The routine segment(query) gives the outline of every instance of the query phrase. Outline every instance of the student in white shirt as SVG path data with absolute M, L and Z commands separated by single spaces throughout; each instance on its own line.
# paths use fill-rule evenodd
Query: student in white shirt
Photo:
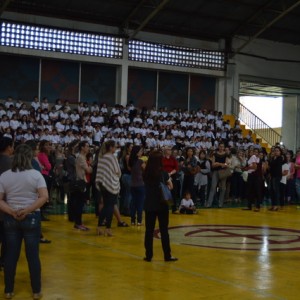
M 192 214 L 196 213 L 196 208 L 194 203 L 192 199 L 191 198 L 191 193 L 189 192 L 185 192 L 184 197 L 181 201 L 179 208 L 179 212 L 182 214 Z
M 49 109 L 49 105 L 47 97 L 44 97 L 41 104 L 41 108 L 44 110 L 45 109 Z
M 10 97 L 8 97 L 7 100 L 4 105 L 5 105 L 6 109 L 10 109 L 8 108 L 12 105 L 13 106 L 15 106 L 12 98 Z
M 40 104 L 38 97 L 34 97 L 34 98 L 31 104 L 31 107 L 33 107 L 35 111 L 39 108 L 40 108 L 41 105 Z
M 20 122 L 18 121 L 17 116 L 15 113 L 12 117 L 12 118 L 9 123 L 10 126 L 13 131 L 14 131 L 20 126 Z

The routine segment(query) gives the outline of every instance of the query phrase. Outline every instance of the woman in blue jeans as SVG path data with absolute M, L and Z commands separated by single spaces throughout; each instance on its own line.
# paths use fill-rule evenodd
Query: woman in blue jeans
M 132 198 L 131 203 L 131 224 L 136 226 L 136 219 L 137 221 L 137 225 L 140 226 L 142 225 L 142 215 L 144 203 L 145 193 L 145 188 L 143 178 L 143 171 L 145 167 L 145 162 L 141 158 L 143 152 L 143 148 L 139 146 L 134 146 L 130 154 L 129 161 L 129 166 L 131 173 L 131 194 Z
M 46 203 L 48 199 L 48 193 L 46 183 L 41 173 L 33 169 L 31 163 L 33 156 L 32 148 L 24 144 L 16 147 L 11 169 L 3 173 L 0 177 L 0 209 L 5 213 L 4 218 L 4 229 L 7 251 L 4 261 L 5 299 L 11 299 L 14 294 L 14 282 L 17 264 L 20 254 L 22 242 L 24 238 L 26 255 L 28 263 L 33 295 L 33 299 L 41 299 L 41 265 L 39 257 L 39 248 L 41 229 L 41 224 L 40 207 Z

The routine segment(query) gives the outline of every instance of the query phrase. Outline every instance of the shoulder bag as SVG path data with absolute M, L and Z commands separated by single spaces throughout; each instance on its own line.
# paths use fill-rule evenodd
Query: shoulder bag
M 162 175 L 162 180 L 159 185 L 160 192 L 161 196 L 161 202 L 164 204 L 168 205 L 172 205 L 173 203 L 173 198 L 171 192 L 164 179 Z

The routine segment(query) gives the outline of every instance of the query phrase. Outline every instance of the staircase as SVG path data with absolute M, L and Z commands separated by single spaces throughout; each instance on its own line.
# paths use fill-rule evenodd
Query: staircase
M 262 147 L 269 148 L 277 143 L 280 143 L 282 136 L 262 120 L 253 113 L 237 100 L 232 97 L 232 113 L 234 117 L 238 119 L 241 123 L 241 127 L 243 131 L 243 134 L 249 130 L 250 130 L 254 133 L 252 137 L 254 141 L 258 138 L 261 140 L 260 143 Z

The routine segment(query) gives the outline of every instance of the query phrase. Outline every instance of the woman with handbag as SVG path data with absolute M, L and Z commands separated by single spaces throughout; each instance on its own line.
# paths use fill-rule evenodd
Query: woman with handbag
M 213 155 L 211 159 L 212 161 L 212 181 L 208 200 L 206 206 L 207 207 L 211 207 L 215 196 L 217 191 L 217 185 L 219 188 L 219 201 L 218 206 L 219 208 L 223 207 L 224 200 L 226 189 L 226 183 L 227 179 L 231 174 L 231 170 L 230 170 L 226 152 L 225 151 L 225 146 L 223 142 L 219 143 L 218 149 Z
M 146 227 L 144 243 L 146 254 L 144 260 L 150 262 L 153 256 L 153 236 L 156 220 L 158 218 L 162 246 L 164 254 L 164 261 L 177 261 L 178 259 L 171 256 L 171 250 L 168 230 L 169 218 L 169 207 L 167 203 L 162 200 L 160 185 L 162 183 L 166 183 L 171 190 L 172 188 L 172 183 L 167 172 L 163 171 L 162 153 L 158 151 L 153 151 L 150 155 L 144 172 L 145 194 L 145 202 L 144 206 L 145 214 L 145 225 Z

